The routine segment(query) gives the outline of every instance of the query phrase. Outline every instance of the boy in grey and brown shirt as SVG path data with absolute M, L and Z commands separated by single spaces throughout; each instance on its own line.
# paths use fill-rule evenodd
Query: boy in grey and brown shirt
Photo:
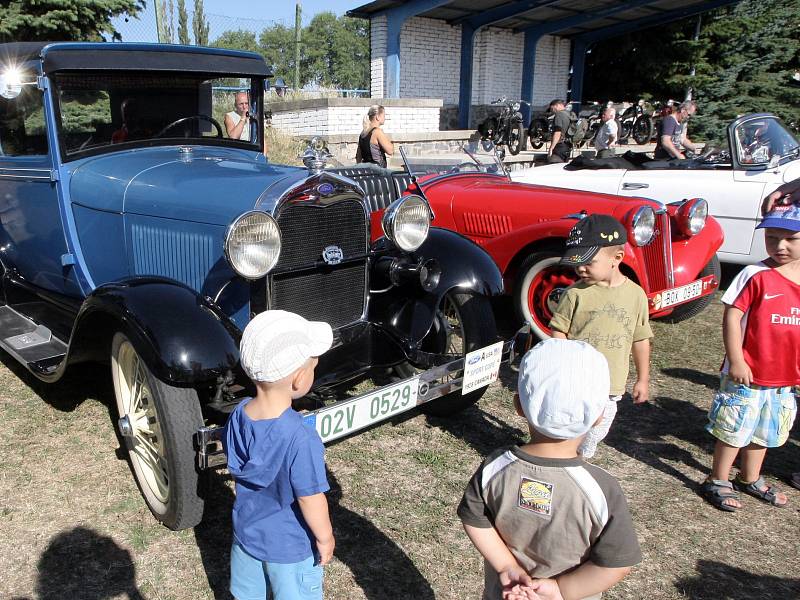
M 540 343 L 525 355 L 520 366 L 518 392 L 514 399 L 517 412 L 527 418 L 532 441 L 525 445 L 494 451 L 482 464 L 470 481 L 457 511 L 468 535 L 485 560 L 484 600 L 499 600 L 505 591 L 509 599 L 543 598 L 599 598 L 602 592 L 624 578 L 642 557 L 624 495 L 617 481 L 605 471 L 582 460 L 576 452 L 585 433 L 601 418 L 609 393 L 609 371 L 606 359 L 586 342 L 552 339 Z

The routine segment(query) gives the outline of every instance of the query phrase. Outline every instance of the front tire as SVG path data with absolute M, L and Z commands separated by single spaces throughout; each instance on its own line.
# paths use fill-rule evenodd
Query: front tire
M 637 144 L 642 145 L 649 142 L 653 133 L 653 124 L 652 119 L 648 116 L 643 116 L 634 123 L 632 135 Z
M 497 330 L 490 302 L 485 296 L 467 292 L 451 291 L 442 299 L 432 330 L 423 342 L 423 347 L 425 351 L 449 355 L 454 359 L 464 357 L 467 353 L 491 344 L 497 341 Z M 458 390 L 427 403 L 420 405 L 420 410 L 426 414 L 439 417 L 447 417 L 459 412 L 476 403 L 486 391 L 487 386 L 464 395 Z M 394 368 L 397 377 L 405 378 L 413 376 L 417 370 L 407 362 Z M 459 372 L 452 377 L 462 377 Z
M 678 306 L 668 315 L 658 319 L 671 323 L 677 323 L 688 319 L 695 316 L 707 308 L 713 300 L 714 294 L 709 294 L 698 299 Z M 699 279 L 713 274 L 719 282 L 721 277 L 721 268 L 719 260 L 715 254 L 696 277 Z
M 563 252 L 555 247 L 551 247 L 533 253 L 522 263 L 516 281 L 513 295 L 516 312 L 521 319 L 530 324 L 532 331 L 541 339 L 548 339 L 552 334 L 549 323 L 564 291 L 578 279 L 573 270 L 559 265 Z
M 189 388 L 178 388 L 164 383 L 155 377 L 124 334 L 117 332 L 112 340 L 111 363 L 117 410 L 120 418 L 120 430 L 124 438 L 131 468 L 144 499 L 156 519 L 172 530 L 186 529 L 198 524 L 202 517 L 204 503 L 198 492 L 199 480 L 193 445 L 193 435 L 204 423 L 196 391 Z
M 521 121 L 513 124 L 509 131 L 508 148 L 511 155 L 518 155 L 523 146 L 524 137 L 523 127 Z
M 532 149 L 537 150 L 541 148 L 544 144 L 546 131 L 547 131 L 547 122 L 540 119 L 536 119 L 531 124 L 528 131 L 528 139 Z

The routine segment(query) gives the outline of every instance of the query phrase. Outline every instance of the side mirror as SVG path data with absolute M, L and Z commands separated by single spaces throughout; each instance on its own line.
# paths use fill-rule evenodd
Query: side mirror
M 11 100 L 16 98 L 20 95 L 22 88 L 21 74 L 16 70 L 11 70 L 0 73 L 0 96 L 5 99 Z

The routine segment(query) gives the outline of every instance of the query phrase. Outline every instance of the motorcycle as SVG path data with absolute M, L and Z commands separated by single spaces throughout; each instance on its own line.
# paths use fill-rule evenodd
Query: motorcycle
M 619 120 L 619 138 L 620 142 L 625 142 L 632 136 L 636 143 L 641 145 L 647 143 L 652 137 L 654 133 L 654 124 L 652 116 L 647 112 L 646 103 L 643 99 L 640 99 L 637 104 L 631 106 L 625 110 Z
M 499 115 L 489 117 L 480 124 L 478 128 L 482 140 L 492 141 L 497 146 L 506 146 L 511 155 L 517 155 L 524 147 L 525 140 L 520 109 L 521 103 L 529 104 L 523 101 L 510 101 L 505 97 L 501 97 L 490 104 L 503 106 Z

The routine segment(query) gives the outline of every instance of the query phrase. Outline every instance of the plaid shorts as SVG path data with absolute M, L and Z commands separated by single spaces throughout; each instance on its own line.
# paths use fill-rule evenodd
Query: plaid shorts
M 708 416 L 709 422 L 706 426 L 706 430 L 719 440 L 734 447 L 744 447 L 752 443 L 768 448 L 781 446 L 785 443 L 796 416 L 798 388 L 790 386 L 780 387 L 767 387 L 754 384 L 748 386 L 731 381 L 727 375 L 722 375 L 719 391 L 715 395 Z

